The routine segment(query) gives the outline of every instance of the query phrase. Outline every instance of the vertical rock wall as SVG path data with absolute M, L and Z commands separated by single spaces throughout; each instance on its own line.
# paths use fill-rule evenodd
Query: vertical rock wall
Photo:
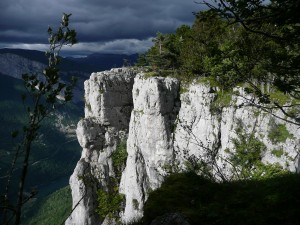
M 146 78 L 143 74 L 135 75 L 119 69 L 112 71 L 92 74 L 90 80 L 85 82 L 85 118 L 78 123 L 77 134 L 79 142 L 83 149 L 82 156 L 78 163 L 70 180 L 73 199 L 73 206 L 80 202 L 66 224 L 70 225 L 95 224 L 101 224 L 104 219 L 98 217 L 95 211 L 97 205 L 96 196 L 96 190 L 100 188 L 105 189 L 110 176 L 114 176 L 111 157 L 121 139 L 127 139 L 127 148 L 128 156 L 125 169 L 122 174 L 119 192 L 125 194 L 126 202 L 124 210 L 120 215 L 123 222 L 127 223 L 142 216 L 144 204 L 148 197 L 149 191 L 157 189 L 161 184 L 168 173 L 173 170 L 181 171 L 187 168 L 187 163 L 202 161 L 210 165 L 209 169 L 217 180 L 231 179 L 234 175 L 233 166 L 229 163 L 231 155 L 235 152 L 234 140 L 238 140 L 242 137 L 252 136 L 260 142 L 264 149 L 261 155 L 262 162 L 267 165 L 276 163 L 284 168 L 293 171 L 298 170 L 299 147 L 299 137 L 298 126 L 283 121 L 275 117 L 285 117 L 280 111 L 273 110 L 274 117 L 249 103 L 250 96 L 243 92 L 240 87 L 235 90 L 238 95 L 232 95 L 225 106 L 216 104 L 218 100 L 217 89 L 203 83 L 191 83 L 185 92 L 180 94 L 180 84 L 177 79 L 157 77 Z M 285 139 L 280 141 L 270 140 L 270 130 L 284 128 L 288 133 Z
M 162 182 L 165 174 L 164 167 L 171 164 L 173 159 L 173 138 L 172 133 L 173 125 L 177 116 L 180 105 L 179 98 L 179 84 L 178 80 L 170 78 L 159 78 L 157 77 L 146 79 L 139 75 L 135 79 L 133 90 L 133 96 L 134 108 L 131 115 L 127 145 L 128 156 L 125 170 L 123 174 L 120 187 L 120 191 L 126 195 L 126 205 L 123 217 L 123 221 L 129 221 L 142 216 L 143 210 L 143 205 L 148 196 L 149 191 L 157 189 Z
M 65 223 L 68 225 L 93 225 L 102 224 L 104 218 L 100 218 L 95 211 L 97 207 L 97 197 L 96 192 L 99 188 L 106 189 L 108 184 L 108 180 L 110 176 L 114 176 L 114 172 L 112 164 L 111 156 L 122 139 L 127 139 L 129 121 L 131 112 L 133 105 L 131 91 L 135 74 L 129 71 L 122 69 L 115 69 L 111 70 L 92 74 L 89 80 L 85 81 L 85 118 L 79 121 L 77 128 L 77 135 L 79 143 L 83 149 L 81 157 L 70 179 L 70 184 L 72 191 L 73 207 L 77 207 Z

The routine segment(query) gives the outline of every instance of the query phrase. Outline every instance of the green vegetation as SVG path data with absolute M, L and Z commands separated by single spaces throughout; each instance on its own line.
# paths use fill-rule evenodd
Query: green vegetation
M 195 20 L 192 26 L 183 25 L 177 29 L 175 33 L 165 34 L 158 32 L 153 41 L 154 45 L 144 54 L 140 56 L 139 65 L 151 67 L 151 76 L 157 74 L 177 77 L 184 81 L 189 81 L 195 78 L 200 78 L 204 80 L 209 80 L 210 85 L 219 86 L 221 90 L 230 90 L 237 85 L 241 84 L 247 88 L 249 92 L 256 96 L 262 104 L 272 104 L 277 107 L 289 103 L 292 95 L 296 100 L 300 98 L 299 92 L 300 82 L 299 76 L 300 72 L 299 64 L 300 60 L 300 20 L 297 12 L 300 8 L 299 4 L 295 1 L 286 0 L 282 1 L 259 1 L 254 0 L 228 1 L 202 1 L 210 10 L 195 13 Z M 293 118 L 292 114 L 288 116 Z
M 149 198 L 145 204 L 144 209 L 144 216 L 141 222 L 134 224 L 150 224 L 153 219 L 166 213 L 178 212 L 182 214 L 191 225 L 206 224 L 234 225 L 245 224 L 243 225 L 288 224 L 297 224 L 300 211 L 298 206 L 300 202 L 300 191 L 299 193 L 300 178 L 300 174 L 291 174 L 283 176 L 277 176 L 263 180 L 252 180 L 217 183 L 192 173 L 184 173 L 182 174 L 173 174 L 167 178 L 160 188 L 150 193 Z
M 113 152 L 111 156 L 113 167 L 115 173 L 115 177 L 109 177 L 109 182 L 108 180 L 107 186 L 97 190 L 97 198 L 98 206 L 96 212 L 103 218 L 107 217 L 110 219 L 114 220 L 119 224 L 119 213 L 121 212 L 123 203 L 126 201 L 124 195 L 119 193 L 119 186 L 121 178 L 122 173 L 126 165 L 127 155 L 126 140 L 121 140 L 119 144 L 116 146 L 116 150 Z
M 217 91 L 215 97 L 214 101 L 211 103 L 210 108 L 210 112 L 213 114 L 217 114 L 221 113 L 221 110 L 225 107 L 229 107 L 232 99 L 233 93 L 232 91 Z
M 291 97 L 288 95 L 279 90 L 273 90 L 268 94 L 270 95 L 270 99 L 274 102 L 275 102 L 281 105 L 284 105 L 290 102 L 291 101 Z
M 179 94 L 182 94 L 188 92 L 188 88 L 186 84 L 182 83 L 180 83 L 180 87 Z
M 34 215 L 28 215 L 28 219 L 25 218 L 23 225 L 59 225 L 68 217 L 71 210 L 72 204 L 71 191 L 69 186 L 68 186 L 54 192 L 45 199 L 37 204 L 29 202 L 28 204 L 33 206 L 36 210 L 35 209 Z
M 283 149 L 273 149 L 271 152 L 272 154 L 278 158 L 280 158 L 284 153 Z
M 150 71 L 148 72 L 146 72 L 144 76 L 146 79 L 152 77 L 160 76 L 159 75 L 159 73 L 158 72 Z
M 215 79 L 217 78 L 210 76 L 206 76 L 208 77 L 200 77 L 197 82 L 200 83 L 208 84 L 211 87 L 215 87 L 220 88 L 223 86 Z
M 234 145 L 234 152 L 230 154 L 230 161 L 232 164 L 235 170 L 238 170 L 238 175 L 237 173 L 238 178 L 248 178 L 253 176 L 261 165 L 262 154 L 266 151 L 266 147 L 262 142 L 258 140 L 252 135 L 247 135 L 242 133 L 238 133 L 238 138 L 231 139 Z
M 125 167 L 128 154 L 127 151 L 127 144 L 126 140 L 123 140 L 117 145 L 116 150 L 112 153 L 111 157 L 113 164 L 113 166 L 116 178 L 119 180 L 120 180 L 122 173 Z
M 107 192 L 101 189 L 98 189 L 97 194 L 98 208 L 97 206 L 96 212 L 103 218 L 107 217 L 106 216 L 110 219 L 115 219 L 119 218 L 119 213 L 121 210 L 121 205 L 125 200 L 125 196 L 119 193 L 118 192 L 118 187 L 112 192 Z
M 300 18 L 298 14 L 300 7 L 299 2 L 287 0 L 279 1 L 274 0 L 268 1 L 245 0 L 235 1 L 217 1 L 202 1 L 210 10 L 195 13 L 195 20 L 192 26 L 183 25 L 172 34 L 157 33 L 153 46 L 141 58 L 142 64 L 152 67 L 152 74 L 162 74 L 166 71 L 172 70 L 174 75 L 186 83 L 196 78 L 201 83 L 209 84 L 216 96 L 211 105 L 211 113 L 219 113 L 223 107 L 228 107 L 232 99 L 233 94 L 232 89 L 239 85 L 245 88 L 246 92 L 260 101 L 253 103 L 266 111 L 274 109 L 280 109 L 288 117 L 295 119 L 299 118 L 300 80 L 300 44 Z M 213 155 L 210 164 L 194 157 L 187 159 L 186 166 L 187 170 L 203 174 L 201 178 L 194 173 L 172 174 L 165 181 L 160 188 L 155 191 L 151 192 L 144 208 L 145 212 L 142 221 L 133 224 L 150 224 L 153 219 L 165 213 L 179 212 L 192 224 L 294 224 L 298 223 L 299 200 L 294 201 L 294 194 L 299 195 L 299 188 L 294 184 L 300 184 L 300 175 L 292 174 L 285 170 L 278 164 L 264 164 L 261 160 L 267 149 L 263 142 L 259 140 L 252 134 L 245 133 L 242 129 L 236 129 L 237 137 L 232 140 L 234 149 L 226 149 L 229 156 L 226 160 L 231 164 L 235 182 L 224 181 L 220 183 L 213 182 L 211 169 L 215 159 Z M 288 132 L 285 125 L 270 121 L 270 129 L 268 136 L 273 144 L 281 143 L 294 136 Z M 281 157 L 284 153 L 284 149 L 274 149 L 271 153 L 277 157 Z M 185 86 L 181 86 L 180 94 L 186 92 Z M 293 120 L 298 124 L 300 120 Z
M 229 155 L 228 161 L 232 167 L 232 172 L 236 179 L 240 180 L 259 179 L 264 179 L 269 178 L 287 173 L 289 172 L 283 169 L 280 165 L 276 164 L 265 164 L 261 161 L 263 156 L 267 149 L 265 145 L 252 134 L 247 134 L 240 128 L 236 130 L 237 134 L 237 138 L 233 138 L 232 141 L 234 145 L 233 152 L 228 149 L 226 151 Z M 279 154 L 281 153 L 275 150 L 275 154 Z
M 280 143 L 285 143 L 288 138 L 290 139 L 294 138 L 294 136 L 288 132 L 288 131 L 285 125 L 283 124 L 277 124 L 272 118 L 269 123 L 269 130 L 268 137 L 271 141 L 273 144 Z

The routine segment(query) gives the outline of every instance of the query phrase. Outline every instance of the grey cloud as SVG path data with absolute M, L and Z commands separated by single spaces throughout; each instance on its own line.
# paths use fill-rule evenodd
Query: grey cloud
M 77 31 L 79 41 L 84 43 L 93 42 L 106 42 L 124 39 L 130 39 L 145 40 L 150 37 L 155 35 L 157 31 L 164 33 L 173 31 L 182 24 L 191 24 L 194 19 L 192 12 L 200 10 L 200 6 L 192 0 L 125 0 L 53 0 L 49 1 L 35 0 L 29 0 L 25 1 L 17 0 L 2 0 L 0 3 L 1 10 L 0 19 L 0 43 L 46 43 L 47 39 L 47 35 L 46 31 L 48 25 L 56 26 L 59 22 L 63 12 L 72 13 L 71 22 L 71 27 Z

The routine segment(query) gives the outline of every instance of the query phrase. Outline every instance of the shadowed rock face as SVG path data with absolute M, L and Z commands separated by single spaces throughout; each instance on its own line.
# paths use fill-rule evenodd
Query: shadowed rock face
M 191 83 L 186 92 L 179 94 L 180 83 L 177 79 L 157 77 L 145 78 L 144 73 L 136 74 L 131 71 L 122 69 L 115 69 L 110 71 L 92 74 L 89 80 L 85 81 L 85 118 L 78 123 L 77 134 L 79 142 L 83 149 L 82 156 L 75 169 L 70 181 L 73 199 L 73 208 L 79 200 L 80 202 L 66 223 L 70 225 L 93 224 L 101 224 L 104 218 L 100 218 L 95 212 L 97 206 L 96 197 L 96 190 L 100 188 L 107 190 L 109 177 L 115 176 L 111 156 L 116 149 L 117 144 L 123 139 L 127 139 L 127 150 L 128 154 L 126 166 L 123 172 L 119 186 L 119 192 L 124 194 L 126 198 L 124 210 L 120 215 L 122 221 L 127 222 L 142 217 L 144 204 L 148 197 L 149 191 L 159 188 L 165 177 L 171 170 L 181 171 L 185 169 L 186 162 L 200 159 L 210 165 L 210 169 L 216 180 L 231 179 L 235 174 L 229 160 L 234 148 L 233 140 L 239 138 L 241 131 L 244 136 L 251 135 L 261 142 L 265 149 L 260 156 L 263 163 L 277 163 L 288 170 L 295 171 L 298 166 L 298 151 L 299 141 L 298 126 L 284 122 L 249 105 L 246 100 L 249 96 L 240 88 L 235 89 L 240 94 L 231 98 L 230 102 L 225 106 L 215 109 L 216 94 L 207 84 Z M 270 140 L 270 130 L 282 125 L 289 133 L 288 137 L 283 141 Z M 274 154 L 274 150 L 283 149 L 283 154 Z M 278 116 L 282 116 L 279 111 L 273 111 Z

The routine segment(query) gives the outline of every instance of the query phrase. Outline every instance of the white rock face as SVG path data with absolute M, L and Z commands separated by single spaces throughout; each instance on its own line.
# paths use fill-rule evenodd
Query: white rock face
M 133 106 L 131 92 L 133 84 L 134 74 L 126 70 L 119 69 L 117 70 L 106 71 L 92 74 L 89 80 L 85 81 L 85 118 L 78 122 L 76 133 L 79 143 L 83 149 L 81 157 L 70 179 L 70 184 L 72 191 L 73 207 L 77 207 L 65 223 L 68 225 L 95 225 L 102 224 L 104 218 L 100 218 L 95 211 L 97 207 L 97 197 L 96 192 L 99 188 L 106 189 L 108 180 L 110 176 L 114 176 L 114 172 L 112 167 L 111 154 L 115 150 L 118 143 L 123 139 L 127 139 L 128 128 L 130 115 Z
M 176 153 L 176 161 L 182 166 L 187 159 L 197 158 L 214 165 L 212 169 L 216 179 L 220 180 L 224 179 L 229 180 L 233 175 L 233 169 L 229 162 L 229 157 L 228 150 L 234 154 L 234 148 L 233 139 L 241 140 L 241 134 L 247 137 L 254 134 L 254 137 L 265 145 L 266 149 L 261 156 L 264 164 L 272 164 L 277 163 L 287 170 L 294 171 L 298 169 L 298 148 L 300 135 L 297 131 L 299 127 L 290 123 L 287 123 L 249 104 L 251 97 L 243 92 L 242 88 L 237 88 L 238 96 L 233 95 L 227 107 L 215 109 L 214 100 L 216 95 L 208 85 L 202 84 L 193 84 L 188 88 L 188 92 L 181 95 L 181 106 L 174 136 L 174 150 Z M 286 141 L 274 143 L 268 138 L 272 126 L 277 130 L 280 125 L 286 128 L 292 138 L 287 138 Z M 279 110 L 272 112 L 280 118 L 284 118 L 283 114 Z M 281 156 L 274 154 L 274 150 L 284 151 Z M 210 157 L 215 154 L 215 158 Z
M 178 80 L 169 78 L 158 78 L 158 77 L 146 79 L 138 75 L 135 79 L 133 90 L 133 98 L 134 108 L 131 115 L 127 145 L 128 156 L 125 170 L 123 174 L 120 187 L 120 191 L 126 195 L 126 205 L 123 217 L 123 221 L 130 221 L 143 215 L 143 205 L 147 198 L 149 190 L 154 190 L 158 188 L 162 182 L 165 174 L 163 167 L 171 164 L 173 157 L 173 150 L 172 123 L 173 125 L 180 107 L 178 98 L 179 84 Z M 138 203 L 138 207 L 135 207 L 136 203 Z
M 125 209 L 121 214 L 121 220 L 125 223 L 129 222 L 142 216 L 144 204 L 148 197 L 149 191 L 157 189 L 163 181 L 165 176 L 172 170 L 182 171 L 186 168 L 187 163 L 202 161 L 207 163 L 216 180 L 231 179 L 236 175 L 234 169 L 228 161 L 235 152 L 235 140 L 244 141 L 250 136 L 261 142 L 265 149 L 261 154 L 261 159 L 264 164 L 277 164 L 291 171 L 298 170 L 299 154 L 299 137 L 298 126 L 285 122 L 277 117 L 284 117 L 281 112 L 273 110 L 274 116 L 250 105 L 246 99 L 251 97 L 243 92 L 242 88 L 236 88 L 237 96 L 232 96 L 222 108 L 217 103 L 216 90 L 205 84 L 193 83 L 187 88 L 187 92 L 179 94 L 180 84 L 177 79 L 157 77 L 145 78 L 143 74 L 134 75 L 118 70 L 93 74 L 85 84 L 85 97 L 86 103 L 85 118 L 78 123 L 77 134 L 79 142 L 83 149 L 82 156 L 70 180 L 74 207 L 81 198 L 82 200 L 66 224 L 70 225 L 93 224 L 101 224 L 104 218 L 100 219 L 94 211 L 97 204 L 95 192 L 99 188 L 105 189 L 108 177 L 115 175 L 112 167 L 111 154 L 122 138 L 127 138 L 127 148 L 128 156 L 125 169 L 122 174 L 119 191 L 125 195 L 126 199 Z M 282 129 L 288 132 L 286 136 L 282 141 L 276 140 L 276 134 L 280 135 L 276 129 Z M 89 174 L 89 179 L 97 180 L 97 185 L 85 185 L 85 174 Z M 270 131 L 275 132 L 275 140 L 271 138 Z

